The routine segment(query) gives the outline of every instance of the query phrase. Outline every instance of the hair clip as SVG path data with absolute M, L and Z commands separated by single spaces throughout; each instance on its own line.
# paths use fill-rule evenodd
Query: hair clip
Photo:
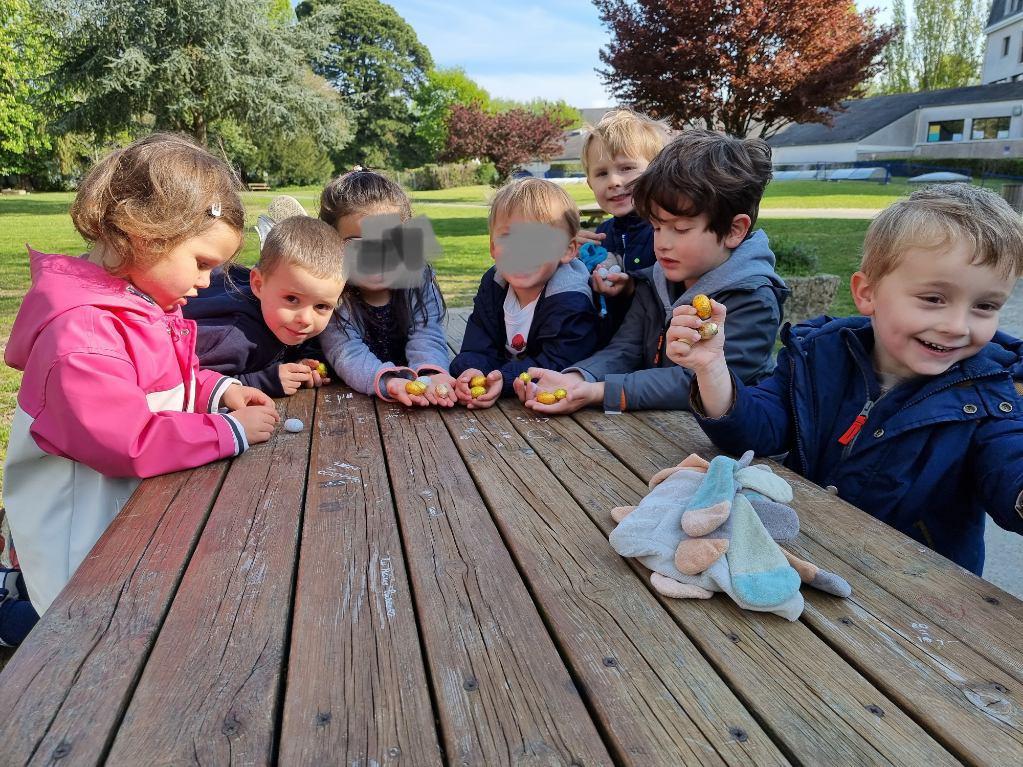
M 222 215 L 222 207 L 220 201 L 217 201 L 212 204 L 209 210 L 210 215 L 215 218 L 220 218 Z

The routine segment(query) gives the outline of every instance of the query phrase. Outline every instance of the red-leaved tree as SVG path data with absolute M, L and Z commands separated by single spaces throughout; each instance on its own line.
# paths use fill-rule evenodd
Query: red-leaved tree
M 828 110 L 838 110 L 842 100 L 859 93 L 862 85 L 879 69 L 881 52 L 894 34 L 892 29 L 875 27 L 875 9 L 858 14 L 851 0 L 593 0 L 613 39 L 599 55 L 607 68 L 599 71 L 608 87 L 622 101 L 679 127 L 694 123 L 740 136 L 753 135 L 768 137 L 790 122 L 829 122 Z
M 488 114 L 476 105 L 468 106 L 455 104 L 452 108 L 447 122 L 449 139 L 442 159 L 456 161 L 476 158 L 488 160 L 494 164 L 501 181 L 505 180 L 515 168 L 534 159 L 547 160 L 557 155 L 563 149 L 563 132 L 569 122 L 550 112 L 538 115 L 519 108 L 496 114 Z

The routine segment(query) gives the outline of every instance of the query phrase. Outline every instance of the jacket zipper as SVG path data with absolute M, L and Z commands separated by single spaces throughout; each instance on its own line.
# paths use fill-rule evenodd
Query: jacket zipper
M 790 359 L 790 386 L 789 390 L 791 411 L 793 416 L 793 428 L 795 433 L 797 449 L 801 466 L 800 473 L 805 475 L 807 468 L 807 463 L 805 459 L 805 450 L 801 438 L 796 405 L 795 400 L 795 360 L 793 355 Z
M 844 461 L 853 447 L 858 437 L 863 426 L 867 420 L 871 409 L 875 405 L 875 401 L 868 399 L 861 410 L 847 430 L 837 441 L 844 446 L 841 457 Z

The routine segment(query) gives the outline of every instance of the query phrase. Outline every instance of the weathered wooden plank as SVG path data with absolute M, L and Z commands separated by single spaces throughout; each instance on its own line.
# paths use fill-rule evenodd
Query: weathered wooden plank
M 843 501 L 828 495 L 818 486 L 783 467 L 777 469 L 794 487 L 804 533 L 898 599 L 913 594 L 910 606 L 923 623 L 941 626 L 961 642 L 972 647 L 1019 683 L 1023 681 L 1023 602 L 890 527 Z M 657 431 L 687 452 L 695 445 L 711 445 L 690 414 L 680 412 L 656 413 Z
M 775 616 L 740 609 L 724 595 L 705 600 L 679 600 L 657 597 L 756 718 L 792 758 L 804 764 L 874 763 L 881 754 L 890 764 L 956 764 L 956 760 L 805 625 Z M 606 536 L 617 526 L 608 513 L 615 506 L 637 504 L 648 491 L 647 485 L 571 418 L 551 418 L 541 429 L 531 428 L 531 413 L 517 403 L 503 402 L 501 407 L 537 453 Z M 614 418 L 623 425 L 634 419 L 629 414 Z M 650 572 L 630 559 L 645 580 Z
M 448 759 L 457 765 L 538 764 L 611 764 L 611 760 L 586 709 L 438 412 L 430 410 L 413 411 L 377 402 L 377 409 L 416 602 Z
M 403 554 L 388 483 L 373 400 L 334 386 L 320 391 L 309 471 L 280 747 L 281 765 L 348 765 L 441 764 L 441 757 Z
M 624 561 L 614 553 L 603 536 L 499 409 L 468 411 L 446 411 L 444 419 L 546 621 L 600 725 L 615 759 L 625 764 L 779 764 L 787 760 Z M 529 430 L 546 431 L 545 423 L 531 425 Z
M 295 435 L 279 429 L 269 443 L 255 447 L 233 461 L 110 751 L 109 761 L 114 764 L 210 763 L 221 764 L 262 764 L 273 760 L 276 741 L 277 700 L 290 608 L 293 575 L 309 446 L 309 429 Z M 277 404 L 281 414 L 312 423 L 314 392 L 305 390 Z
M 787 547 L 824 567 L 840 572 L 853 585 L 853 598 L 840 601 L 804 587 L 807 606 L 802 620 L 961 760 L 978 764 L 1012 763 L 1023 750 L 1023 694 L 1008 672 L 985 659 L 973 642 L 961 642 L 918 610 L 912 587 L 896 596 L 874 582 L 874 573 L 861 573 L 831 550 L 812 539 L 818 526 L 837 525 L 836 546 L 847 538 L 841 535 L 844 516 L 861 516 L 845 504 L 781 467 L 777 467 L 796 486 L 796 505 L 809 535 L 801 535 L 796 544 Z M 656 459 L 656 454 L 645 454 L 646 448 L 636 451 L 636 445 L 653 437 L 654 429 L 686 444 L 663 443 L 659 451 L 667 465 L 693 451 L 709 456 L 714 452 L 703 434 L 691 436 L 680 428 L 676 414 L 659 413 L 643 419 L 649 428 L 636 427 L 643 437 L 621 433 L 630 424 L 603 423 L 608 420 L 586 414 L 576 417 L 645 479 L 651 475 L 647 463 Z M 888 527 L 875 531 L 876 537 L 900 536 Z M 812 515 L 815 524 L 806 523 Z
M 0 718 L 0 751 L 4 765 L 35 764 L 100 764 L 137 681 L 227 469 L 227 460 L 191 470 L 144 480 L 0 676 L 0 687 L 7 702 L 5 716 Z

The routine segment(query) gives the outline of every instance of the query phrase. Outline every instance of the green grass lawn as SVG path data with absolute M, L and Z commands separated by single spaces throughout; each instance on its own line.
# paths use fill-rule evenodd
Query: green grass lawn
M 86 246 L 74 230 L 68 215 L 73 193 L 43 193 L 24 196 L 0 196 L 0 344 L 5 344 L 19 304 L 30 283 L 26 244 L 48 252 L 76 254 L 84 251 Z M 481 186 L 412 193 L 415 213 L 428 216 L 444 252 L 436 264 L 439 281 L 449 307 L 470 305 L 481 275 L 490 265 L 486 202 L 494 190 Z M 856 269 L 868 220 L 818 218 L 763 219 L 760 223 L 770 237 L 815 245 L 821 254 L 821 271 L 839 275 L 842 283 L 831 312 L 840 317 L 854 312 L 848 289 L 848 276 Z M 817 208 L 882 208 L 909 190 L 903 181 L 885 186 L 854 181 L 836 183 L 797 181 L 770 184 L 762 207 Z M 239 260 L 246 265 L 256 262 L 259 241 L 250 227 L 276 194 L 293 194 L 312 215 L 318 210 L 319 188 L 311 187 L 242 194 L 249 214 L 245 246 Z M 20 374 L 6 366 L 0 367 L 0 461 L 5 453 Z M 566 190 L 580 205 L 595 201 L 588 187 L 583 183 L 565 185 Z

